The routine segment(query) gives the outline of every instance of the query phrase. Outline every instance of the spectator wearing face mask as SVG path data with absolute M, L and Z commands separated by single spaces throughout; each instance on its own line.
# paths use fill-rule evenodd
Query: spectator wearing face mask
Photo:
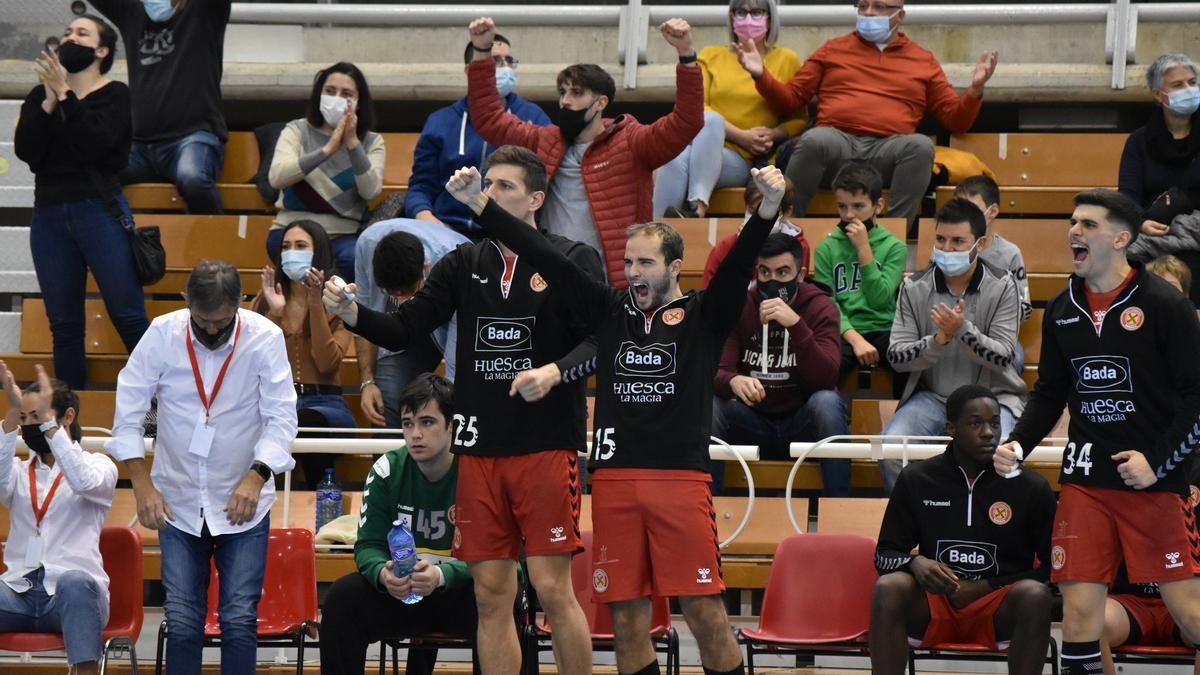
M 382 137 L 371 130 L 375 121 L 372 99 L 365 76 L 354 64 L 340 62 L 316 73 L 305 117 L 291 122 L 281 131 L 269 172 L 269 183 L 281 192 L 276 205 L 279 210 L 267 239 L 268 254 L 277 258 L 284 227 L 298 220 L 311 220 L 320 225 L 329 236 L 337 268 L 347 282 L 354 282 L 355 248 L 358 232 L 368 211 L 368 201 L 381 194 L 386 155 Z
M 735 44 L 709 45 L 699 52 L 698 60 L 704 79 L 705 103 L 704 128 L 686 149 L 656 173 L 653 203 L 655 217 L 705 217 L 714 188 L 746 185 L 751 167 L 766 165 L 776 145 L 798 134 L 806 127 L 807 114 L 804 108 L 784 117 L 775 113 L 754 87 L 754 80 L 739 66 Z M 730 0 L 728 18 L 732 43 L 752 44 L 763 56 L 765 67 L 779 80 L 788 81 L 801 67 L 795 51 L 775 46 L 780 24 L 776 0 Z
M 926 111 L 933 113 L 945 128 L 956 134 L 969 130 L 981 107 L 984 86 L 996 68 L 997 52 L 985 51 L 975 66 L 969 86 L 961 96 L 953 90 L 936 58 L 898 30 L 906 14 L 903 0 L 859 0 L 855 32 L 827 41 L 807 58 L 799 72 L 788 81 L 778 80 L 754 45 L 738 45 L 741 64 L 755 80 L 757 90 L 777 114 L 788 114 L 803 109 L 812 98 L 818 98 L 818 115 L 814 127 L 799 137 L 785 171 L 797 188 L 795 214 L 803 216 L 819 186 L 829 184 L 845 161 L 868 162 L 880 172 L 891 187 L 889 215 L 915 219 L 930 178 L 935 144 L 926 136 L 915 132 Z
M 472 166 L 482 166 L 486 157 L 498 147 L 482 139 L 476 130 L 469 112 L 467 97 L 465 96 L 453 104 L 435 111 L 427 118 L 414 152 L 412 173 L 405 199 L 404 210 L 407 217 L 445 225 L 477 241 L 483 238 L 483 233 L 474 221 L 472 212 L 450 196 L 444 189 L 445 184 L 457 169 Z M 496 33 L 491 55 L 496 65 L 496 84 L 504 109 L 519 119 L 541 127 L 551 122 L 540 107 L 515 93 L 519 61 L 513 53 L 509 39 Z M 464 51 L 464 63 L 469 65 L 475 53 L 469 42 Z
M 224 211 L 216 183 L 221 171 L 228 132 L 222 112 L 221 84 L 225 33 L 231 13 L 231 0 L 95 0 L 90 3 L 117 26 L 124 40 L 132 102 L 133 143 L 126 170 L 120 176 L 124 184 L 168 181 L 176 186 L 190 214 L 219 214 Z
M 903 281 L 899 294 L 887 357 L 897 371 L 910 373 L 897 410 L 883 430 L 884 435 L 939 436 L 946 427 L 945 399 L 958 388 L 973 383 L 993 391 L 1000 404 L 1001 431 L 998 438 L 1008 438 L 1016 418 L 1022 413 L 1029 393 L 1013 362 L 1021 310 L 1020 296 L 1014 276 L 1005 269 L 994 267 L 981 260 L 979 251 L 988 234 L 985 216 L 971 201 L 956 197 L 937 210 L 932 265 Z M 886 494 L 890 494 L 901 468 L 900 460 L 881 460 L 880 467 Z
M 272 265 L 262 268 L 262 288 L 250 307 L 268 318 L 282 329 L 296 394 L 297 423 L 302 427 L 355 428 L 357 424 L 342 394 L 339 374 L 343 359 L 351 347 L 352 337 L 339 318 L 326 312 L 321 300 L 324 281 L 337 273 L 328 237 L 318 223 L 308 220 L 298 220 L 283 228 L 281 252 L 272 258 Z M 320 481 L 326 468 L 333 466 L 334 454 L 303 453 L 297 456 L 310 490 Z
M 542 128 L 506 112 L 496 87 L 494 50 L 496 27 L 490 18 L 479 18 L 468 26 L 475 58 L 468 67 L 468 102 L 471 116 L 481 137 L 493 145 L 519 145 L 534 151 L 543 162 L 551 179 L 539 217 L 539 226 L 550 233 L 592 246 L 605 260 L 608 280 L 619 287 L 625 287 L 624 257 L 627 226 L 652 220 L 653 171 L 679 154 L 703 127 L 703 82 L 687 21 L 671 18 L 659 27 L 666 41 L 677 50 L 679 58 L 676 75 L 677 88 L 673 112 L 646 126 L 627 114 L 605 121 L 602 113 L 615 97 L 616 88 L 612 77 L 596 64 L 572 64 L 558 74 L 559 109 L 556 123 Z

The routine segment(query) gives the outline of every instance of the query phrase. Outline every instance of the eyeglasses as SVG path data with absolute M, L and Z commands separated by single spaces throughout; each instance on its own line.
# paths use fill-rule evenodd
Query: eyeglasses
M 509 67 L 514 67 L 519 64 L 519 60 L 515 57 L 511 56 L 492 56 L 493 60 L 497 67 L 502 67 L 506 65 Z
M 738 19 L 745 19 L 748 17 L 752 17 L 756 19 L 760 19 L 765 17 L 769 14 L 767 9 L 757 8 L 748 10 L 741 8 L 739 8 L 732 11 L 733 16 Z
M 877 2 L 864 2 L 866 1 L 856 3 L 857 12 L 861 14 L 870 10 L 876 13 L 884 13 L 889 11 L 902 9 L 902 5 L 894 5 Z

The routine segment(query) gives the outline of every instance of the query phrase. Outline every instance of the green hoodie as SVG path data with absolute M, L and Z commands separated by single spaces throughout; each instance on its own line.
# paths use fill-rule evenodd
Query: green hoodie
M 844 232 L 839 227 L 817 245 L 814 256 L 814 278 L 833 290 L 833 297 L 841 313 L 840 330 L 842 334 L 851 329 L 864 333 L 890 330 L 894 319 L 897 291 L 902 278 L 907 254 L 907 246 L 884 228 L 876 225 L 868 232 L 868 240 L 875 259 L 871 265 L 860 267 L 857 251 Z

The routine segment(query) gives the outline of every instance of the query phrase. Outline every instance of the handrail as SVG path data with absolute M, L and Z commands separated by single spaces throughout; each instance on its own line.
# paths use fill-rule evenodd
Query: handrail
M 742 532 L 749 522 L 755 502 L 755 488 L 753 475 L 745 459 L 731 446 L 723 440 L 715 436 L 710 436 L 711 441 L 727 448 L 729 452 L 738 462 L 744 473 L 747 482 L 748 498 L 745 512 L 741 521 L 738 526 L 725 541 L 719 543 L 718 548 L 722 550 L 729 547 Z M 714 452 L 710 450 L 710 456 Z

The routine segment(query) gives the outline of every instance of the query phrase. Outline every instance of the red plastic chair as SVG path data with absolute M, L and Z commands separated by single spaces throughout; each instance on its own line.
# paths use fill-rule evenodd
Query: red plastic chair
M 955 660 L 962 661 L 1007 661 L 1007 650 L 992 649 L 990 645 L 948 642 L 917 648 L 911 648 L 909 652 L 909 671 L 912 675 L 916 675 L 916 660 L 921 659 Z M 1049 654 L 1048 658 L 1053 675 L 1059 675 L 1060 662 L 1057 643 L 1052 637 L 1049 642 Z
M 274 645 L 292 647 L 297 650 L 296 674 L 303 675 L 306 634 L 310 628 L 320 628 L 316 620 L 317 612 L 316 558 L 312 531 L 301 528 L 270 529 L 262 595 L 258 605 L 257 637 L 259 646 Z M 208 590 L 208 605 L 204 633 L 204 647 L 220 646 L 220 629 L 218 612 L 219 594 L 219 577 L 213 564 Z M 156 674 L 162 674 L 163 648 L 168 631 L 165 619 L 160 626 L 156 662 Z
M 747 673 L 753 674 L 755 653 L 786 654 L 803 654 L 827 654 L 866 653 L 872 591 L 877 575 L 874 564 L 875 540 L 860 535 L 835 533 L 790 535 L 777 548 L 766 585 L 758 630 L 738 629 L 739 641 L 747 647 Z
M 584 530 L 581 534 L 584 551 L 574 556 L 571 563 L 572 584 L 577 599 L 587 619 L 594 650 L 612 651 L 614 647 L 614 638 L 610 611 L 607 605 L 594 601 L 590 550 L 593 543 L 592 532 Z M 666 673 L 677 675 L 680 671 L 678 634 L 670 624 L 670 611 L 669 600 L 664 597 L 653 597 L 650 635 L 656 652 L 666 654 Z M 526 632 L 528 654 L 527 665 L 536 673 L 537 663 L 537 654 L 550 649 L 549 640 L 553 631 L 548 620 L 544 623 L 531 622 Z
M 109 620 L 102 632 L 103 648 L 99 672 L 105 673 L 110 650 L 124 648 L 129 649 L 132 672 L 136 675 L 138 669 L 135 645 L 143 624 L 143 597 L 142 546 L 140 536 L 133 528 L 104 527 L 100 533 L 99 546 L 105 571 L 109 577 Z M 22 652 L 60 651 L 66 649 L 60 633 L 7 633 L 0 635 L 0 650 Z
M 1123 645 L 1113 649 L 1113 658 L 1115 663 L 1136 664 L 1177 665 L 1191 663 L 1196 655 L 1196 650 L 1178 645 Z

